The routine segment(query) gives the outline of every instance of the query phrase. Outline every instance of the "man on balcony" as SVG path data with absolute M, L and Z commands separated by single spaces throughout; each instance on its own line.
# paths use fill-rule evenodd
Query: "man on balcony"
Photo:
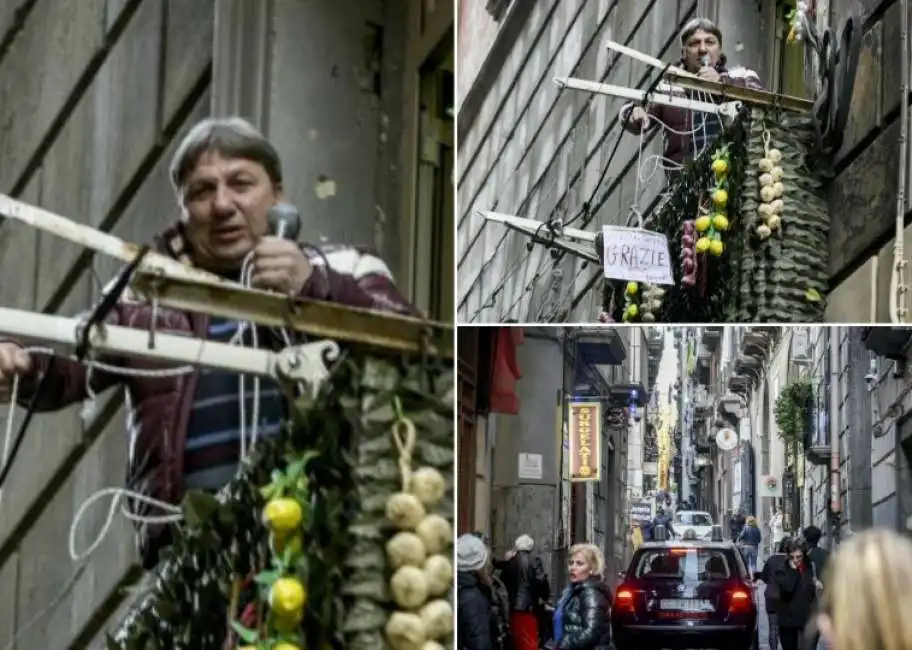
M 171 164 L 171 179 L 181 214 L 180 220 L 156 239 L 159 252 L 226 278 L 285 295 L 407 315 L 417 315 L 416 310 L 400 295 L 384 262 L 367 252 L 349 246 L 319 247 L 269 235 L 268 213 L 284 195 L 284 174 L 276 148 L 256 128 L 240 118 L 207 119 L 195 126 L 178 147 Z M 20 377 L 17 401 L 25 407 L 33 400 L 37 411 L 56 411 L 119 384 L 126 387 L 130 411 L 126 420 L 131 439 L 127 487 L 141 497 L 178 505 L 187 490 L 219 491 L 234 475 L 248 435 L 275 436 L 288 410 L 278 383 L 263 381 L 258 391 L 250 391 L 252 380 L 241 384 L 239 375 L 203 370 L 180 375 L 157 376 L 138 358 L 101 358 L 107 366 L 89 368 L 68 357 L 29 353 L 18 341 L 0 341 L 0 403 L 10 400 L 14 377 Z M 157 310 L 124 295 L 107 320 L 110 324 L 196 336 L 210 340 L 277 349 L 287 346 L 286 338 L 271 328 L 258 328 L 256 338 L 233 321 L 165 308 Z M 143 524 L 140 539 L 145 567 L 151 568 L 158 562 L 158 552 L 169 543 L 169 529 L 152 522 Z M 160 508 L 137 508 L 137 516 L 162 515 Z M 259 413 L 255 422 L 244 414 Z
M 664 131 L 664 166 L 671 182 L 684 162 L 700 154 L 703 150 L 722 130 L 722 125 L 717 115 L 657 104 L 651 104 L 645 107 L 629 103 L 620 108 L 619 117 L 622 126 L 628 131 L 638 135 L 661 124 Z M 742 67 L 727 68 L 727 56 L 722 51 L 723 33 L 713 22 L 703 18 L 697 18 L 686 24 L 681 34 L 682 56 L 676 67 L 692 73 L 706 80 L 755 89 L 763 89 L 759 77 L 755 71 Z M 688 92 L 691 97 L 695 96 L 695 92 Z

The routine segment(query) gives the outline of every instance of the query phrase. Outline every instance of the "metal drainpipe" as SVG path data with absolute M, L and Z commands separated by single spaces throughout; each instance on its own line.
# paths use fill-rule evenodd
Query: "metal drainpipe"
M 839 523 L 842 509 L 841 496 L 840 445 L 840 437 L 841 425 L 839 421 L 840 410 L 839 410 L 841 394 L 840 388 L 841 370 L 841 351 L 840 347 L 841 327 L 831 327 L 829 331 L 830 340 L 829 353 L 830 368 L 829 405 L 829 427 L 831 454 L 830 465 L 830 475 L 831 509 L 833 537 L 834 542 L 838 542 Z
M 893 323 L 906 323 L 906 307 L 904 279 L 906 263 L 904 257 L 904 224 L 906 196 L 906 189 L 912 182 L 909 177 L 912 167 L 909 163 L 910 150 L 909 143 L 909 105 L 908 98 L 910 83 L 910 49 L 908 17 L 909 9 L 909 0 L 900 0 L 901 24 L 901 121 L 899 173 L 897 200 L 896 228 L 889 300 L 890 310 L 890 318 Z

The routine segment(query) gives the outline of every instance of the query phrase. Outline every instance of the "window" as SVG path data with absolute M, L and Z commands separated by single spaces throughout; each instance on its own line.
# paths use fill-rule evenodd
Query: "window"
M 635 577 L 644 580 L 675 580 L 688 579 L 704 581 L 709 580 L 726 580 L 736 573 L 735 568 L 731 566 L 727 555 L 723 550 L 706 548 L 662 548 L 660 549 L 650 549 L 642 553 L 636 566 Z
M 675 515 L 674 522 L 677 524 L 688 526 L 712 526 L 713 524 L 712 518 L 708 513 L 692 512 L 680 512 Z

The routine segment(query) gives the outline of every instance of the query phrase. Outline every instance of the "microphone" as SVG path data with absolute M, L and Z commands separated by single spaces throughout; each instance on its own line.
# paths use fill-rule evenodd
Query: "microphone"
M 298 209 L 292 203 L 278 203 L 270 208 L 267 215 L 270 233 L 278 238 L 296 241 L 303 225 Z
M 708 54 L 706 54 L 701 57 L 701 63 L 703 67 L 711 67 L 711 65 L 710 58 Z

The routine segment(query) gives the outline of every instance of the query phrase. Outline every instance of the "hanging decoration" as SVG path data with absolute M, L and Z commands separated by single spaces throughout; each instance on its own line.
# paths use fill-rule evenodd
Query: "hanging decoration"
M 805 26 L 809 20 L 810 8 L 809 3 L 803 0 L 799 0 L 796 5 L 786 16 L 786 21 L 789 27 L 789 32 L 787 38 L 787 44 L 802 43 L 806 37 L 806 30 Z
M 774 233 L 781 233 L 780 229 L 784 204 L 782 198 L 785 192 L 784 177 L 784 172 L 780 164 L 782 160 L 782 153 L 778 149 L 770 147 L 771 134 L 765 130 L 762 136 L 764 155 L 758 162 L 758 182 L 761 202 L 758 209 L 760 219 L 756 229 L 756 233 L 760 240 L 766 240 Z
M 832 175 L 830 165 L 823 164 L 812 116 L 755 108 L 741 114 L 715 141 L 710 149 L 683 167 L 663 207 L 652 217 L 651 228 L 667 236 L 671 257 L 674 286 L 663 289 L 660 311 L 651 310 L 652 317 L 663 322 L 716 322 L 811 323 L 825 321 L 825 296 L 829 279 L 829 212 L 827 187 Z M 604 281 L 602 308 L 616 320 L 632 321 L 631 310 L 644 319 L 645 291 L 640 287 L 635 301 L 627 295 L 627 283 Z M 616 312 L 607 308 L 618 304 Z
M 192 491 L 182 505 L 186 521 L 174 531 L 175 540 L 151 589 L 140 598 L 107 641 L 109 650 L 145 650 L 149 648 L 193 648 L 199 650 L 297 650 L 305 648 L 360 650 L 436 649 L 452 647 L 446 639 L 452 628 L 453 405 L 454 401 L 451 365 L 407 357 L 374 358 L 351 351 L 337 366 L 318 396 L 299 399 L 281 435 L 260 442 L 235 479 L 217 496 Z

